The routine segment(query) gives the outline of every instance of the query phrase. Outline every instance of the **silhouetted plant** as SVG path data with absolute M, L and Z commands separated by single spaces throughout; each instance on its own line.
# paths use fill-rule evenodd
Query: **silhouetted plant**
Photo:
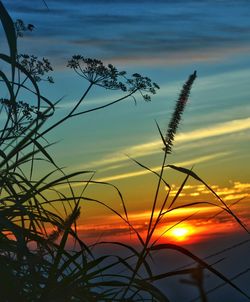
M 80 201 L 89 200 L 83 193 L 88 185 L 92 183 L 93 171 L 83 171 L 66 175 L 56 164 L 51 156 L 46 150 L 49 145 L 44 145 L 44 135 L 67 119 L 86 112 L 75 112 L 78 107 L 90 89 L 90 86 L 83 94 L 69 114 L 45 130 L 41 130 L 54 112 L 55 108 L 54 104 L 41 94 L 38 84 L 47 72 L 52 71 L 51 65 L 47 59 L 40 60 L 32 55 L 17 55 L 16 38 L 22 36 L 24 31 L 34 29 L 31 25 L 26 26 L 20 19 L 14 24 L 0 1 L 0 16 L 8 43 L 10 55 L 0 54 L 0 58 L 5 65 L 10 67 L 10 74 L 1 71 L 0 80 L 7 96 L 1 99 L 1 114 L 5 121 L 1 130 L 0 173 L 1 196 L 0 203 L 0 276 L 3 281 L 0 286 L 2 301 L 95 301 L 108 300 L 115 295 L 104 289 L 113 285 L 118 288 L 123 287 L 124 282 L 109 281 L 101 282 L 100 277 L 104 278 L 111 268 L 120 265 L 120 261 L 103 266 L 101 271 L 99 267 L 109 256 L 94 258 L 89 248 L 78 237 L 76 230 L 76 221 L 80 213 Z M 126 90 L 117 80 L 118 72 L 112 65 L 104 66 L 102 62 L 89 59 L 90 73 L 94 72 L 96 76 L 95 81 L 104 88 Z M 125 99 L 140 91 L 142 96 L 150 84 L 150 79 L 136 76 L 137 80 L 131 78 L 129 85 L 129 91 L 119 99 L 105 105 L 109 106 Z M 47 173 L 40 179 L 34 180 L 32 175 L 27 174 L 27 165 L 33 169 L 34 163 L 41 160 L 54 166 L 55 170 Z M 82 194 L 75 194 L 71 184 L 76 182 L 76 177 L 82 177 L 86 175 L 91 175 L 85 181 L 79 180 L 83 185 Z M 79 250 L 67 251 L 66 244 L 71 236 L 76 241 Z M 65 214 L 58 214 L 53 204 L 58 202 L 62 203 L 65 210 Z M 30 93 L 33 98 L 32 103 L 22 100 L 22 91 Z M 57 187 L 61 185 L 68 186 L 69 194 L 63 194 Z M 47 195 L 48 190 L 58 194 L 58 198 L 49 198 Z M 121 194 L 116 187 L 106 184 L 114 188 L 118 193 L 124 206 L 126 222 L 126 209 Z M 55 173 L 61 173 L 60 177 L 52 178 Z M 101 109 L 101 107 L 94 107 L 91 111 Z M 48 228 L 53 228 L 53 231 L 48 232 Z M 141 287 L 138 283 L 135 290 Z M 118 76 L 126 76 L 123 72 Z M 51 82 L 51 78 L 46 78 Z
M 31 75 L 32 75 L 34 79 L 38 82 L 42 80 L 46 80 L 50 83 L 54 83 L 53 77 L 49 76 L 45 79 L 42 78 L 46 72 L 47 73 L 54 70 L 53 69 L 50 62 L 46 58 L 42 58 L 42 60 L 39 60 L 38 57 L 34 56 L 35 55 L 19 54 L 21 55 L 17 55 L 17 60 L 22 67 Z
M 73 68 L 76 73 L 80 76 L 84 78 L 92 84 L 102 87 L 109 90 L 120 90 L 124 92 L 128 91 L 134 93 L 139 91 L 144 99 L 144 100 L 149 101 L 151 100 L 150 94 L 156 94 L 156 89 L 159 89 L 159 87 L 156 83 L 152 83 L 151 79 L 144 77 L 137 73 L 133 74 L 131 78 L 126 78 L 126 71 L 118 71 L 112 64 L 108 64 L 108 66 L 105 66 L 102 61 L 96 59 L 86 58 L 80 55 L 74 55 L 71 60 L 68 61 L 68 67 Z
M 24 20 L 18 19 L 14 22 L 14 24 L 16 31 L 17 37 L 23 37 L 24 33 L 24 32 L 29 31 L 33 31 L 34 27 L 34 25 L 30 24 L 26 25 L 23 21 Z
M 194 81 L 196 77 L 196 70 L 189 78 L 185 84 L 184 85 L 180 93 L 178 100 L 177 99 L 175 110 L 169 123 L 166 136 L 165 139 L 164 146 L 165 144 L 164 150 L 167 153 L 171 153 L 171 151 L 173 144 L 175 135 L 181 119 L 181 117 L 185 108 Z
M 1 107 L 0 111 L 1 111 L 5 110 L 6 114 L 12 125 L 9 130 L 7 139 L 11 139 L 12 135 L 17 137 L 24 132 L 26 128 L 30 123 L 33 119 L 38 118 L 37 113 L 38 115 L 38 112 L 37 107 L 29 105 L 28 103 L 22 101 L 18 101 L 14 102 L 8 99 L 1 98 L 0 101 Z
M 169 212 L 174 210 L 174 205 L 188 178 L 192 177 L 206 185 L 211 192 L 220 200 L 221 208 L 233 216 L 241 226 L 242 223 L 212 189 L 193 172 L 187 169 L 173 166 L 167 166 L 187 175 L 176 195 L 169 205 L 169 193 L 171 189 L 163 177 L 167 154 L 170 153 L 176 131 L 194 80 L 197 72 L 192 74 L 184 85 L 178 101 L 165 138 L 158 126 L 165 148 L 163 163 L 160 174 L 134 160 L 139 165 L 157 175 L 158 181 L 146 238 L 144 240 L 139 232 L 129 221 L 125 203 L 121 193 L 114 185 L 93 180 L 94 171 L 83 171 L 66 174 L 56 163 L 47 150 L 49 146 L 45 135 L 68 119 L 107 107 L 139 94 L 148 102 L 160 87 L 148 78 L 136 73 L 129 78 L 125 71 L 119 71 L 111 64 L 106 66 L 99 60 L 87 58 L 80 55 L 73 56 L 68 65 L 81 77 L 89 82 L 89 86 L 65 116 L 46 128 L 47 121 L 53 116 L 57 104 L 50 101 L 40 93 L 39 83 L 48 72 L 53 70 L 47 58 L 40 60 L 32 55 L 17 55 L 17 37 L 34 28 L 30 23 L 27 27 L 20 19 L 14 23 L 0 0 L 0 17 L 9 48 L 9 54 L 0 54 L 0 60 L 9 67 L 9 73 L 0 70 L 0 80 L 6 96 L 0 99 L 1 113 L 5 118 L 0 134 L 0 279 L 0 293 L 2 302 L 23 301 L 27 302 L 42 301 L 85 301 L 169 301 L 167 297 L 152 283 L 156 280 L 185 273 L 181 271 L 171 271 L 161 275 L 154 275 L 147 261 L 148 256 L 155 251 L 171 249 L 195 260 L 202 269 L 207 269 L 232 286 L 242 294 L 248 296 L 233 283 L 207 263 L 187 250 L 177 245 L 166 244 L 160 245 L 153 238 L 154 231 L 163 217 Z M 112 244 L 128 250 L 128 256 L 114 255 L 95 256 L 89 246 L 79 238 L 77 231 L 77 221 L 79 217 L 82 202 L 94 202 L 105 207 L 120 218 L 137 237 L 141 245 L 139 252 L 134 247 L 122 242 L 103 242 L 98 244 Z M 104 105 L 80 111 L 79 107 L 91 88 L 96 85 L 111 90 L 121 91 L 121 97 Z M 100 200 L 89 197 L 84 190 L 90 185 L 113 187 L 123 206 L 124 213 L 120 213 Z M 30 172 L 36 162 L 52 166 L 51 170 L 37 180 Z M 159 212 L 155 213 L 158 203 L 158 197 L 161 184 L 169 188 Z M 20 98 L 22 90 L 31 94 L 33 104 Z M 76 248 L 70 251 L 67 247 L 68 240 L 74 240 Z M 75 192 L 74 184 L 82 184 L 82 192 Z M 58 213 L 56 206 L 60 202 L 65 213 Z M 66 194 L 60 190 L 60 186 L 68 187 Z M 53 78 L 46 78 L 51 83 Z M 49 197 L 48 192 L 55 194 Z

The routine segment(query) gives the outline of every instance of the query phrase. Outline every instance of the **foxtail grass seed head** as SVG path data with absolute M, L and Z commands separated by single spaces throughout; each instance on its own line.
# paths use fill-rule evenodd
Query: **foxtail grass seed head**
M 178 99 L 176 103 L 175 109 L 170 120 L 165 138 L 165 142 L 166 146 L 162 149 L 167 153 L 169 154 L 172 152 L 172 148 L 175 136 L 184 110 L 190 94 L 193 83 L 197 76 L 196 71 L 194 71 L 194 73 L 190 75 L 188 79 L 183 86 Z

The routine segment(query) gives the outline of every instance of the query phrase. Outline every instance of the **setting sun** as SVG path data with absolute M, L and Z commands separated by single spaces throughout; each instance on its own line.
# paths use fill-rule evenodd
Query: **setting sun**
M 174 240 L 182 241 L 187 239 L 192 233 L 192 228 L 189 226 L 185 226 L 181 227 L 176 227 L 172 229 L 169 233 L 170 236 L 173 237 Z

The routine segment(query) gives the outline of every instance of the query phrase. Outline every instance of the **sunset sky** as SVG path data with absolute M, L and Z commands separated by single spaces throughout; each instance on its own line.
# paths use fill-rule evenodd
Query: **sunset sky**
M 197 70 L 198 77 L 194 84 L 168 163 L 189 168 L 194 167 L 194 171 L 215 190 L 220 197 L 229 205 L 243 198 L 231 208 L 245 223 L 249 223 L 250 179 L 249 167 L 250 111 L 250 2 L 246 0 L 231 1 L 207 0 L 202 1 L 168 0 L 151 1 L 125 0 L 108 1 L 100 0 L 46 0 L 48 10 L 42 0 L 24 0 L 20 1 L 2 0 L 13 19 L 20 19 L 35 26 L 35 31 L 26 33 L 19 40 L 19 52 L 48 58 L 54 67 L 53 77 L 56 84 L 41 83 L 41 90 L 52 102 L 64 97 L 58 107 L 55 120 L 68 112 L 86 89 L 87 84 L 65 65 L 72 55 L 76 54 L 99 59 L 131 74 L 136 72 L 149 77 L 161 87 L 150 103 L 144 102 L 140 95 L 136 96 L 137 103 L 131 98 L 106 109 L 80 116 L 65 123 L 48 135 L 50 142 L 59 141 L 51 150 L 58 164 L 68 172 L 83 170 L 95 170 L 94 179 L 115 184 L 122 193 L 132 222 L 143 232 L 148 221 L 157 180 L 151 173 L 135 164 L 129 157 L 133 158 L 159 173 L 163 154 L 161 139 L 155 123 L 155 119 L 165 134 L 180 89 L 190 74 Z M 220 208 L 197 206 L 181 209 L 171 213 L 161 225 L 157 235 L 189 215 L 177 232 L 168 232 L 168 240 L 189 244 L 201 242 L 235 232 L 244 237 L 245 233 L 229 215 L 222 214 Z M 96 232 L 101 236 L 129 236 L 128 230 L 119 219 L 98 205 L 91 203 L 82 208 L 79 228 L 85 237 L 95 236 Z M 215 198 L 203 184 L 190 179 L 178 201 L 178 205 L 194 202 L 215 202 Z M 85 191 L 88 196 L 95 197 L 121 212 L 122 204 L 114 188 L 101 185 L 91 186 Z M 105 104 L 122 96 L 121 92 L 112 92 L 94 87 L 81 106 L 80 111 Z M 172 188 L 170 199 L 175 195 L 185 175 L 166 169 L 165 178 Z M 1 41 L 1 52 L 7 49 Z M 161 196 L 167 192 L 162 187 Z
M 131 74 L 135 72 L 148 76 L 162 87 L 150 103 L 146 103 L 137 95 L 137 107 L 132 98 L 112 107 L 75 118 L 50 133 L 50 141 L 60 141 L 52 150 L 56 156 L 58 164 L 67 167 L 65 171 L 73 171 L 83 169 L 96 170 L 95 179 L 110 182 L 120 188 L 130 213 L 148 212 L 157 180 L 148 171 L 141 168 L 131 161 L 128 156 L 134 158 L 155 171 L 159 171 L 163 154 L 161 141 L 154 120 L 158 122 L 164 134 L 179 92 L 188 75 L 197 70 L 198 77 L 195 83 L 168 163 L 190 168 L 194 165 L 194 171 L 209 184 L 215 187 L 217 192 L 225 201 L 233 202 L 240 198 L 247 197 L 236 206 L 237 211 L 245 213 L 246 201 L 250 191 L 249 172 L 250 105 L 249 101 L 250 67 L 250 20 L 249 15 L 250 3 L 245 1 L 166 1 L 100 1 L 61 1 L 47 0 L 49 11 L 42 1 L 3 1 L 13 18 L 36 25 L 33 33 L 26 33 L 19 41 L 19 52 L 48 57 L 54 67 L 54 85 L 42 84 L 43 94 L 54 101 L 64 97 L 58 109 L 56 119 L 67 112 L 81 95 L 87 84 L 65 65 L 73 54 L 81 54 L 87 57 L 97 58 Z M 80 109 L 86 109 L 101 105 L 120 97 L 122 93 L 93 88 Z M 200 183 L 190 181 L 189 188 L 184 189 L 181 199 L 185 201 L 210 201 L 210 195 L 206 191 L 199 189 Z M 115 193 L 110 189 L 102 188 L 91 188 L 97 195 L 101 192 L 102 200 L 115 207 L 117 202 Z M 168 170 L 167 182 L 177 188 L 184 176 Z M 91 205 L 87 217 L 102 215 L 103 211 L 100 207 Z

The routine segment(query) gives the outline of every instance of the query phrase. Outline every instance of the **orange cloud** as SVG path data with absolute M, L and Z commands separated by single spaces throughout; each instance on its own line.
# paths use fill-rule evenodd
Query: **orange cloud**
M 233 182 L 229 187 L 220 187 L 219 185 L 215 185 L 211 186 L 213 190 L 215 190 L 218 195 L 223 198 L 224 201 L 236 200 L 241 198 L 245 198 L 250 196 L 250 183 Z M 191 186 L 185 186 L 183 189 L 183 196 L 188 197 L 194 197 L 198 196 L 202 198 L 203 198 L 208 194 L 212 194 L 210 190 L 203 185 L 193 185 Z M 175 189 L 171 191 L 170 196 L 174 197 L 178 191 L 178 187 L 177 189 L 175 185 L 174 187 Z

